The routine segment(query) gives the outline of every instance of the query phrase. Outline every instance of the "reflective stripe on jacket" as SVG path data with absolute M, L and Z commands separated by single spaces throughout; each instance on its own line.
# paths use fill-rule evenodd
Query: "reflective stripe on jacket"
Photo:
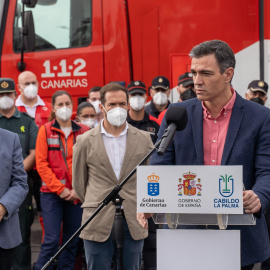
M 79 135 L 90 129 L 86 126 L 72 121 L 72 130 L 68 138 L 65 138 L 65 134 L 61 129 L 59 123 L 55 120 L 52 121 L 47 123 L 41 127 L 38 135 L 36 147 L 36 164 L 37 170 L 42 180 L 41 192 L 51 192 L 59 194 L 63 191 L 65 187 L 72 189 L 72 165 L 73 145 L 75 144 L 76 138 Z M 63 155 L 65 155 L 65 159 L 64 159 Z

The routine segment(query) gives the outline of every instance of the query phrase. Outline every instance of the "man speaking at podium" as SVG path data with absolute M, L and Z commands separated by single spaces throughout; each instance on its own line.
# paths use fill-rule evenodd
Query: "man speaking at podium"
M 243 193 L 243 203 L 245 212 L 254 214 L 257 219 L 255 226 L 228 226 L 228 229 L 241 230 L 241 262 L 242 270 L 252 269 L 254 264 L 263 261 L 270 256 L 270 248 L 264 216 L 264 212 L 270 205 L 270 110 L 253 102 L 248 101 L 239 96 L 231 86 L 231 81 L 234 74 L 235 62 L 234 53 L 227 43 L 217 40 L 203 42 L 195 47 L 190 51 L 191 63 L 191 69 L 197 98 L 192 99 L 184 102 L 172 104 L 171 106 L 185 106 L 188 116 L 188 124 L 184 130 L 176 132 L 173 140 L 164 155 L 160 157 L 156 152 L 152 157 L 150 163 L 152 165 L 243 165 L 243 181 L 246 189 Z M 147 222 L 144 214 L 138 214 L 137 218 L 142 226 L 147 227 Z M 166 127 L 166 121 L 163 120 L 159 132 L 159 140 Z

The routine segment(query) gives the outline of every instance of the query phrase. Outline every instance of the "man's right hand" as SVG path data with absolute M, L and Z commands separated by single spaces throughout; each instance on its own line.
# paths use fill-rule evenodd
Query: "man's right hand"
M 148 229 L 148 223 L 147 219 L 151 218 L 152 216 L 152 214 L 148 213 L 138 213 L 137 211 L 137 220 L 142 227 L 146 229 Z

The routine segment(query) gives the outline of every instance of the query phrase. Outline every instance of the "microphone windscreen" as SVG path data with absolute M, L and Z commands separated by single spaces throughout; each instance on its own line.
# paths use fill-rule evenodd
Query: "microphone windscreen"
M 169 108 L 166 113 L 166 122 L 168 127 L 171 123 L 172 123 L 176 124 L 177 128 L 175 129 L 178 131 L 184 130 L 187 124 L 188 118 L 187 112 L 185 107 L 179 106 L 172 106 L 174 107 Z

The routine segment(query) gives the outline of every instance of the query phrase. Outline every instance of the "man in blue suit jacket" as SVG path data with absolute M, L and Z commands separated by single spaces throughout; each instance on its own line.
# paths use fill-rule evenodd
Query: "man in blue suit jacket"
M 201 43 L 192 49 L 190 55 L 192 59 L 191 67 L 197 98 L 171 105 L 172 106 L 183 106 L 187 109 L 188 117 L 188 123 L 185 129 L 176 133 L 173 140 L 164 156 L 152 155 L 150 165 L 243 165 L 243 179 L 246 190 L 243 194 L 243 204 L 246 213 L 253 213 L 257 217 L 256 226 L 228 226 L 228 229 L 241 229 L 241 265 L 243 270 L 252 269 L 254 264 L 263 261 L 269 257 L 270 249 L 267 230 L 263 214 L 270 205 L 270 110 L 253 102 L 247 101 L 237 94 L 230 84 L 234 72 L 235 60 L 234 54 L 230 47 L 223 41 L 214 40 Z M 138 214 L 138 220 L 142 226 L 147 227 L 146 215 Z M 165 121 L 163 121 L 159 133 L 160 139 L 166 127 Z
M 0 170 L 1 174 L 0 179 L 0 269 L 11 269 L 11 261 L 13 248 L 21 243 L 21 236 L 18 212 L 19 207 L 25 198 L 28 192 L 27 175 L 24 169 L 22 154 L 22 151 L 18 135 L 0 128 L 0 141 L 1 145 L 0 150 Z

